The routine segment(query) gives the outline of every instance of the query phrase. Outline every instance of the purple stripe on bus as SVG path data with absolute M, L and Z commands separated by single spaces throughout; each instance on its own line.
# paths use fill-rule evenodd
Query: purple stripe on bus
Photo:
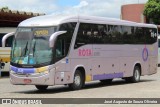
M 19 68 L 20 70 L 19 69 L 20 73 L 22 70 L 22 73 L 26 74 L 31 73 L 35 73 L 35 69 L 33 68 Z
M 17 73 L 27 74 L 31 73 L 35 73 L 35 69 L 33 68 L 19 68 L 11 66 L 11 70 Z
M 10 66 L 10 69 L 15 72 L 19 71 L 18 70 L 18 68 L 13 66 Z
M 116 73 L 112 74 L 108 74 L 96 75 L 93 76 L 93 80 L 101 80 L 106 79 L 119 78 L 123 77 L 123 73 Z

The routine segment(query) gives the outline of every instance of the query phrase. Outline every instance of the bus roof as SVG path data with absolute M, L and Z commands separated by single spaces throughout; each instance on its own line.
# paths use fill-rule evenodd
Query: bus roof
M 72 22 L 77 22 L 92 23 L 103 24 L 120 25 L 132 26 L 147 27 L 156 28 L 158 27 L 152 24 L 149 24 L 139 23 L 128 21 L 112 18 L 101 17 L 95 16 L 91 16 L 75 15 L 76 16 L 70 15 L 65 15 L 59 14 L 57 15 L 49 15 L 41 16 L 30 18 L 21 22 L 19 25 L 20 28 L 20 26 L 23 27 L 36 27 L 40 26 L 38 27 L 49 26 L 56 26 L 63 23 Z

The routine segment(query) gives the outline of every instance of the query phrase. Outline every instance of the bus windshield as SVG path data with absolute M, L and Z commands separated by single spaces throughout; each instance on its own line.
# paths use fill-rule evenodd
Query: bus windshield
M 15 35 L 15 39 L 13 43 L 11 55 L 11 62 L 17 64 L 27 64 L 31 65 L 40 64 L 51 63 L 52 57 L 52 50 L 49 46 L 49 44 L 48 42 L 51 35 L 55 32 L 57 27 L 46 27 L 44 28 L 18 28 L 16 33 Z

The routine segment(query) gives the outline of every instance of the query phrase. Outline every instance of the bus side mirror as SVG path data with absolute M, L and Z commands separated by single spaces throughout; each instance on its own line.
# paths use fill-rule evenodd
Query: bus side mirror
M 15 35 L 15 32 L 10 32 L 12 33 L 9 33 L 3 36 L 2 41 L 2 47 L 5 47 L 6 42 L 7 38 L 9 38 L 11 36 Z
M 66 33 L 68 31 L 60 31 L 53 33 L 50 37 L 49 42 L 49 46 L 50 48 L 54 47 L 55 42 L 57 37 L 62 34 Z

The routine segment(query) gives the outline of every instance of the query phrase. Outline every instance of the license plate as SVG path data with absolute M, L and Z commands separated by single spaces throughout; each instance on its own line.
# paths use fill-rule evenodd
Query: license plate
M 27 84 L 29 84 L 33 81 L 30 79 L 24 79 L 24 83 Z

